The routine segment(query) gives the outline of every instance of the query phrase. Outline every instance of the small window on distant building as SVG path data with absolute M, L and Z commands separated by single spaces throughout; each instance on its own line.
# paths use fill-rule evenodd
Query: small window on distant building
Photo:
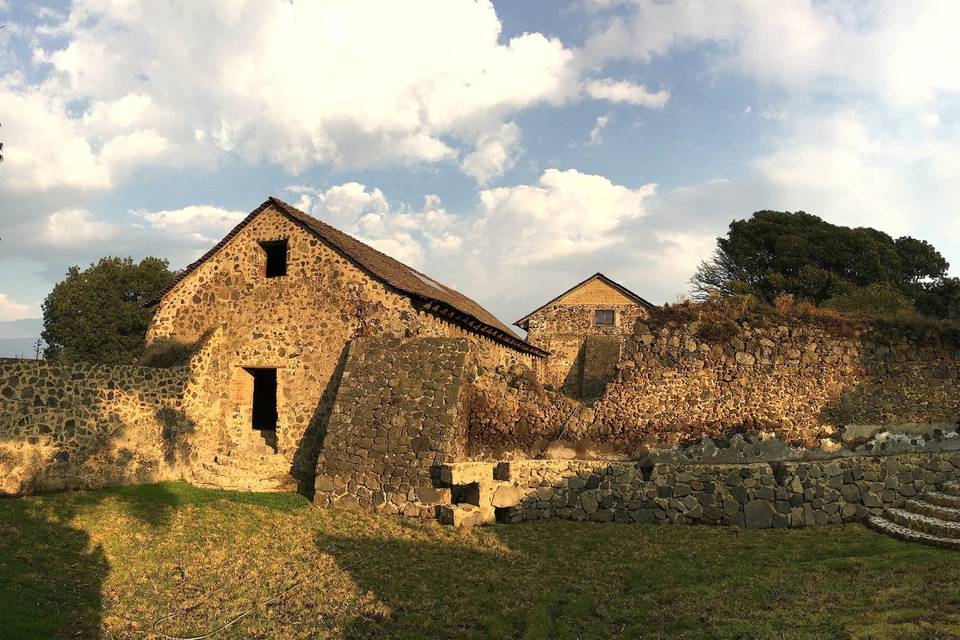
M 595 310 L 595 326 L 614 326 L 614 310 Z
M 268 278 L 286 276 L 287 270 L 288 240 L 284 240 L 261 242 L 259 243 L 266 256 L 264 274 Z

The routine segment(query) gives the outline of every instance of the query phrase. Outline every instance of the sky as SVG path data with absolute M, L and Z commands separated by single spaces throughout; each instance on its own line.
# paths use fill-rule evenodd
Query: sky
M 171 0 L 0 1 L 0 139 L 5 143 L 0 171 L 0 355 L 39 335 L 42 300 L 71 265 L 87 265 L 105 255 L 160 256 L 179 269 L 200 255 L 270 194 L 279 197 L 476 299 L 508 324 L 598 270 L 655 303 L 673 302 L 688 293 L 688 279 L 732 221 L 764 209 L 810 212 L 838 225 L 865 226 L 930 240 L 960 272 L 960 23 L 960 2 L 945 1 L 664 0 L 206 0 L 194 3 Z

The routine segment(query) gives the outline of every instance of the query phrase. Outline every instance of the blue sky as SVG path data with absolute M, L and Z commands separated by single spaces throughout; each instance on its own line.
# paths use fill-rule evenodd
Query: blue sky
M 474 297 L 508 323 L 595 271 L 602 271 L 655 302 L 672 301 L 687 292 L 687 280 L 730 221 L 761 209 L 805 210 L 840 224 L 865 225 L 929 240 L 960 267 L 960 77 L 957 2 L 710 1 L 613 0 L 488 2 L 469 0 L 365 1 L 211 0 L 200 3 L 117 0 L 0 1 L 0 119 L 6 157 L 0 171 L 0 339 L 27 339 L 37 328 L 41 301 L 71 264 L 88 264 L 104 255 L 159 255 L 179 268 L 203 252 L 268 195 L 277 195 Z

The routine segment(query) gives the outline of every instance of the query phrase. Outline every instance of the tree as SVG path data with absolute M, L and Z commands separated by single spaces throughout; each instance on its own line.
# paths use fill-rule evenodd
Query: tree
M 960 320 L 960 278 L 954 277 L 945 277 L 934 282 L 923 285 L 916 298 L 916 306 L 919 311 L 931 317 Z
M 46 358 L 70 361 L 86 361 L 107 364 L 130 363 L 135 361 L 144 349 L 146 332 L 152 315 L 152 310 L 144 308 L 144 304 L 172 282 L 174 274 L 169 270 L 167 260 L 147 256 L 137 264 L 130 258 L 106 257 L 82 271 L 78 266 L 70 267 L 64 280 L 57 284 L 43 303 L 44 325 L 42 336 L 47 345 L 44 353 Z
M 832 299 L 843 307 L 860 303 L 899 300 L 893 292 L 912 305 L 925 295 L 931 300 L 926 306 L 934 309 L 939 291 L 935 285 L 945 280 L 949 265 L 942 255 L 929 243 L 909 237 L 894 238 L 873 228 L 851 228 L 831 224 L 816 216 L 802 212 L 759 211 L 749 219 L 731 221 L 727 235 L 718 239 L 714 255 L 699 266 L 691 281 L 693 297 L 701 300 L 717 293 L 721 295 L 751 294 L 770 303 L 779 295 L 788 294 L 820 304 Z M 872 285 L 885 285 L 867 290 Z

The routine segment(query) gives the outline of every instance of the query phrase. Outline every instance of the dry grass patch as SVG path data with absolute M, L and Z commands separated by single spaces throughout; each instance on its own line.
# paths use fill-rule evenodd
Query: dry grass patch
M 557 522 L 457 530 L 425 522 L 312 509 L 301 497 L 197 490 L 179 482 L 158 485 L 0 501 L 0 638 L 159 638 L 154 622 L 176 613 L 158 626 L 159 631 L 174 636 L 201 635 L 253 609 L 215 638 L 960 638 L 960 554 L 897 542 L 855 525 L 801 530 L 742 531 L 730 528 L 651 526 Z

